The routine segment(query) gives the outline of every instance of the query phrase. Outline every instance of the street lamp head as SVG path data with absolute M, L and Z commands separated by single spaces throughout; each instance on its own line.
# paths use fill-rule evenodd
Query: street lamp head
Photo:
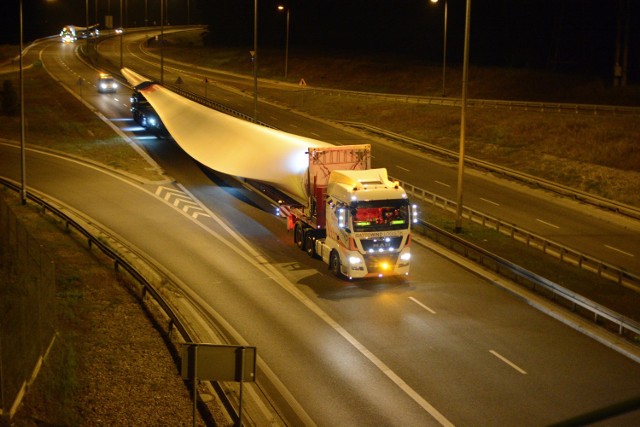
M 430 2 L 434 4 L 438 3 L 438 0 L 430 0 Z
M 278 11 L 283 11 L 285 10 L 285 6 L 283 5 L 278 5 L 277 8 Z

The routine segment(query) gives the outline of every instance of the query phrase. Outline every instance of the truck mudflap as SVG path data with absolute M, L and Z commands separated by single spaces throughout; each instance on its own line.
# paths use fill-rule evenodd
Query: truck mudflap
M 290 231 L 294 229 L 296 221 L 296 218 L 292 211 L 291 207 L 288 205 L 281 204 L 278 208 L 277 216 L 285 217 L 287 221 L 287 231 Z

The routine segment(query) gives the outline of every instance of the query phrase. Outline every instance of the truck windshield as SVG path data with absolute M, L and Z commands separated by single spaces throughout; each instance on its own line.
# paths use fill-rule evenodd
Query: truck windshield
M 352 215 L 353 227 L 355 232 L 399 230 L 408 228 L 410 223 L 409 214 L 409 204 L 407 200 L 381 200 L 379 201 L 356 202 L 355 209 L 351 211 Z

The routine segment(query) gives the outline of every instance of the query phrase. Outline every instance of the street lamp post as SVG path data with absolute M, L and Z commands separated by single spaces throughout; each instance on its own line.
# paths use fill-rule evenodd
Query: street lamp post
M 447 41 L 447 37 L 448 15 L 448 9 L 447 0 L 444 0 L 444 24 L 443 47 L 443 55 L 442 78 L 442 96 L 445 97 L 446 95 L 446 87 L 445 83 L 446 79 L 446 63 Z M 438 0 L 429 0 L 434 4 L 438 3 Z
M 254 122 L 257 122 L 257 115 L 258 93 L 257 67 L 258 61 L 258 0 L 254 0 L 254 48 L 252 56 L 253 56 L 253 68 L 254 90 Z
M 25 154 L 26 146 L 25 148 L 26 142 L 24 102 L 24 77 L 23 54 L 23 15 L 22 0 L 20 0 L 19 7 L 19 21 L 20 38 L 19 43 L 20 55 L 19 59 L 20 75 L 20 111 L 21 133 L 20 155 L 21 157 L 21 202 L 24 206 L 26 203 L 26 152 Z
M 455 225 L 456 234 L 460 232 L 462 228 L 463 191 L 464 157 L 464 150 L 466 126 L 466 114 L 468 83 L 468 65 L 470 30 L 470 20 L 471 0 L 467 0 L 466 5 L 465 32 L 464 52 L 463 61 L 462 96 L 461 121 L 460 144 L 457 191 L 457 203 Z
M 284 77 L 286 80 L 288 73 L 289 40 L 290 16 L 290 8 L 286 7 L 282 5 L 278 5 L 277 9 L 280 11 L 286 10 L 286 32 L 285 55 L 285 62 Z
M 86 29 L 86 35 L 85 40 L 86 38 L 86 45 L 85 43 L 86 49 L 86 55 L 89 55 L 89 29 L 88 29 L 90 25 L 89 22 L 89 10 L 88 8 L 89 0 L 85 0 L 85 18 L 87 31 Z
M 120 69 L 124 68 L 123 67 L 123 34 L 124 30 L 123 15 L 123 0 L 120 0 L 120 33 L 119 37 L 120 47 Z
M 165 10 L 164 5 L 165 7 L 165 0 L 160 0 L 160 39 L 159 41 L 160 45 L 160 82 L 162 86 L 164 82 L 164 53 L 163 49 L 164 41 L 164 28 Z

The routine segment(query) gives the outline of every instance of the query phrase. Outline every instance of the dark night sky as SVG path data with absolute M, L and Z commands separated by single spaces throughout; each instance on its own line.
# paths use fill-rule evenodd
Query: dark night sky
M 629 18 L 629 72 L 631 82 L 640 82 L 640 4 L 634 0 L 473 0 L 471 14 L 471 62 L 475 64 L 563 70 L 603 76 L 611 75 L 616 44 L 616 31 L 620 5 L 629 2 L 629 12 L 620 14 Z M 435 6 L 424 0 L 288 0 L 291 13 L 291 52 L 320 49 L 344 52 L 393 52 L 436 63 L 442 59 L 443 15 L 442 0 Z M 190 0 L 191 22 L 210 24 L 212 42 L 219 46 L 231 44 L 252 47 L 254 0 Z M 64 24 L 84 25 L 86 0 L 23 0 L 25 41 L 58 32 Z M 276 11 L 277 0 L 259 0 L 259 47 L 282 46 L 284 41 L 285 16 Z M 459 63 L 462 53 L 466 0 L 448 0 L 449 10 L 448 43 L 448 60 Z M 2 7 L 0 43 L 18 42 L 18 0 L 3 0 Z M 118 26 L 120 0 L 88 0 L 90 22 L 95 20 L 95 5 L 98 4 L 98 20 L 103 24 L 108 5 Z M 128 6 L 125 26 L 141 25 L 144 20 L 144 0 L 124 0 Z M 187 0 L 168 0 L 169 21 L 174 24 L 186 23 Z M 159 21 L 159 0 L 148 0 L 149 22 Z

